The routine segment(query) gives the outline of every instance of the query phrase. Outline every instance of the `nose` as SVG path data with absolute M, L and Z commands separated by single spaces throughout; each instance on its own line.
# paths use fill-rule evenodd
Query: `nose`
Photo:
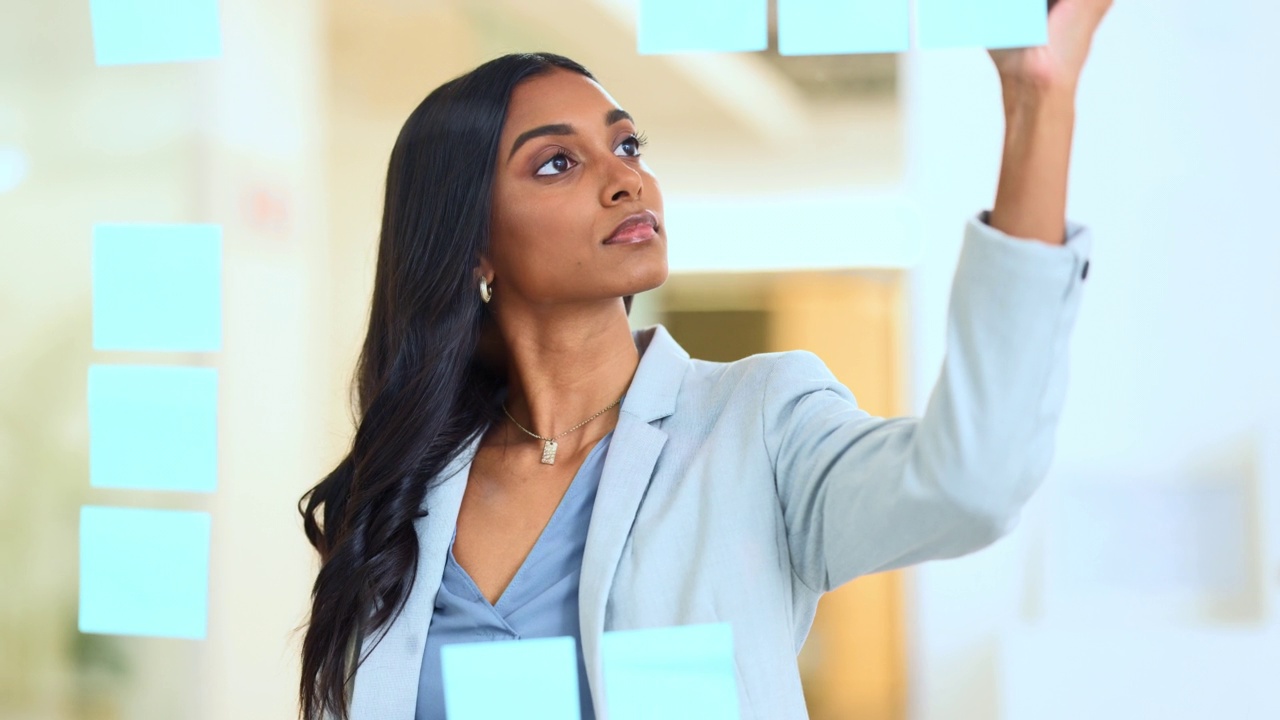
M 643 176 L 639 169 L 633 166 L 633 162 L 615 155 L 613 161 L 605 164 L 607 176 L 604 183 L 602 200 L 605 205 L 615 204 L 625 199 L 637 199 L 641 197 L 643 190 Z

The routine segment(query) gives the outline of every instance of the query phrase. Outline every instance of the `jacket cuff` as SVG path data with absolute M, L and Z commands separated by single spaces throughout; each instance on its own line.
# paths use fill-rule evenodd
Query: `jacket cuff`
M 1030 246 L 1034 250 L 1041 250 L 1039 254 L 1047 258 L 1054 254 L 1065 257 L 1058 262 L 1069 262 L 1073 276 L 1081 282 L 1086 280 L 1089 272 L 1093 241 L 1092 232 L 1083 224 L 1067 219 L 1064 243 L 1060 246 L 1054 246 L 1035 239 L 1025 239 L 1009 235 L 989 224 L 991 209 L 986 209 L 970 218 L 966 232 L 967 237 L 977 236 L 990 243 L 1008 246 Z

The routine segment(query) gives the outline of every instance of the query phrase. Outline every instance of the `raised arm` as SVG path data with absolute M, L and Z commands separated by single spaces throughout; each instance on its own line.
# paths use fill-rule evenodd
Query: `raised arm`
M 1093 239 L 1082 225 L 1067 222 L 1066 243 L 1057 246 L 1010 237 L 983 222 L 983 214 L 970 218 L 952 287 L 947 320 L 947 351 L 923 417 L 883 418 L 868 415 L 817 356 L 807 351 L 784 353 L 775 361 L 765 388 L 762 423 L 788 532 L 791 560 L 797 576 L 814 591 L 826 592 L 858 576 L 927 560 L 959 556 L 990 544 L 1012 526 L 1022 505 L 1048 472 L 1067 382 L 1068 344 L 1081 298 L 1084 268 Z
M 1075 117 L 1075 95 L 1094 36 L 1113 0 L 1049 0 L 1048 43 L 1044 46 L 989 50 L 1001 82 L 1006 127 L 1000 176 L 989 224 L 1009 235 L 1059 245 L 1064 241 L 1064 221 L 1066 210 L 1069 160 Z
M 787 353 L 776 362 L 765 388 L 763 428 L 787 525 L 793 570 L 813 591 L 827 591 L 857 576 L 926 560 L 958 556 L 989 544 L 1013 526 L 1022 505 L 1048 472 L 1066 387 L 1069 339 L 1079 305 L 1092 239 L 1085 229 L 1064 219 L 1076 89 L 1095 33 L 1112 2 L 1108 0 L 1049 0 L 1048 42 L 1045 46 L 989 50 L 1002 84 L 1006 129 L 1000 178 L 993 210 L 970 219 L 952 288 L 947 320 L 947 348 L 942 369 L 922 418 L 870 417 L 815 354 Z

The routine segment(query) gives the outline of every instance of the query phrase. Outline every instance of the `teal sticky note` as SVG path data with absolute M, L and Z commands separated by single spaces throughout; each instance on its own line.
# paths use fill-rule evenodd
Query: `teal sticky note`
M 917 0 L 917 39 L 921 49 L 938 49 L 968 47 L 993 49 L 1047 45 L 1047 23 L 1048 13 L 1046 0 Z
M 446 714 L 449 720 L 494 720 L 500 718 L 520 718 L 524 720 L 579 720 L 580 712 L 576 641 L 571 635 L 561 637 L 449 644 L 441 647 L 441 664 Z
M 80 516 L 80 567 L 79 630 L 86 633 L 197 639 L 205 639 L 207 629 L 211 516 L 201 512 L 116 507 L 82 506 Z
M 219 351 L 222 346 L 222 229 L 220 225 L 150 224 L 103 224 L 94 226 L 92 256 L 93 310 L 93 346 L 95 350 L 171 351 Z
M 733 652 L 732 629 L 728 623 L 707 624 L 607 632 L 603 635 L 601 648 L 606 699 L 611 720 L 639 720 L 653 718 L 668 720 L 739 720 L 739 708 Z
M 96 64 L 103 65 L 180 62 L 212 59 L 221 56 L 222 44 L 217 0 L 90 0 L 90 11 Z
M 768 0 L 640 0 L 637 22 L 637 50 L 639 54 L 652 54 L 698 52 L 745 52 L 765 50 L 768 46 Z
M 90 365 L 88 376 L 90 485 L 97 487 L 196 492 L 215 492 L 217 481 L 217 370 L 213 368 L 116 365 Z
M 781 55 L 847 54 L 864 53 L 895 53 L 910 50 L 910 13 L 908 0 L 777 0 L 778 49 Z

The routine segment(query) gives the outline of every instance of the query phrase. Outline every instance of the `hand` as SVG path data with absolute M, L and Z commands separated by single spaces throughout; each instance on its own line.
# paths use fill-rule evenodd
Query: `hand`
M 1064 92 L 1073 97 L 1094 33 L 1112 4 L 1112 0 L 1048 0 L 1048 44 L 1034 47 L 987 50 L 994 62 L 1006 92 Z

